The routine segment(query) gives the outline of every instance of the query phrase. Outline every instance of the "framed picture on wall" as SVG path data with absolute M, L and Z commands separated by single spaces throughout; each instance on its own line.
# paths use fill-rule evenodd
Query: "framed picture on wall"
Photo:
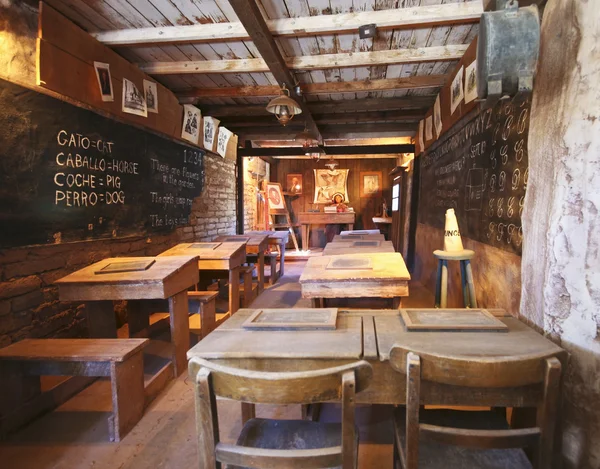
M 94 66 L 97 78 L 102 101 L 106 102 L 110 102 L 114 101 L 113 89 L 110 71 L 110 65 L 107 63 L 98 62 L 94 61 Z
M 349 203 L 347 184 L 349 169 L 314 169 L 315 181 L 314 204 L 331 204 L 334 195 L 339 194 L 343 197 L 343 203 Z
M 293 195 L 301 195 L 303 187 L 303 175 L 299 173 L 291 173 L 286 175 L 286 192 Z
M 382 171 L 372 171 L 370 172 L 360 172 L 360 197 L 364 197 L 368 198 L 373 197 L 381 197 L 382 191 Z
M 266 182 L 266 194 L 268 201 L 269 209 L 286 209 L 285 202 L 282 189 L 281 184 L 272 182 Z

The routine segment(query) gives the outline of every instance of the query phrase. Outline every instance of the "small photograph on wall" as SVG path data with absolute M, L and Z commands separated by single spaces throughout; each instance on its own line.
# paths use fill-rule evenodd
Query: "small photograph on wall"
M 291 173 L 286 175 L 286 190 L 289 194 L 296 195 L 301 195 L 303 187 L 303 175 L 299 173 Z
M 123 82 L 122 111 L 126 113 L 147 117 L 147 108 L 144 94 L 140 91 L 134 83 L 124 77 Z
M 105 63 L 98 62 L 94 62 L 94 66 L 98 82 L 100 92 L 101 96 L 103 102 L 113 102 L 114 100 L 113 88 L 111 78 L 109 64 Z
M 198 145 L 199 139 L 199 130 L 201 118 L 201 110 L 192 105 L 187 104 L 183 105 L 184 111 L 182 130 L 182 138 L 191 142 Z
M 233 134 L 231 131 L 224 127 L 219 127 L 217 142 L 217 153 L 225 159 L 228 144 Z
M 442 121 L 441 106 L 440 99 L 440 95 L 438 95 L 435 102 L 434 107 L 434 122 L 437 138 L 439 138 L 442 132 L 443 125 Z
M 148 112 L 158 113 L 158 100 L 157 83 L 144 79 L 143 82 L 146 104 Z
M 461 66 L 452 82 L 450 92 L 451 90 L 451 114 L 453 114 L 458 106 L 462 101 L 464 97 L 463 76 L 464 71 L 464 67 Z
M 344 198 L 343 202 L 348 204 L 348 191 L 347 189 L 348 169 L 314 169 L 315 179 L 315 183 L 314 204 L 331 204 L 334 194 L 341 194 Z
M 382 189 L 382 172 L 360 172 L 360 197 L 370 198 L 371 197 L 381 197 Z
M 281 184 L 277 183 L 268 182 L 266 185 L 266 192 L 269 205 L 269 209 L 273 209 L 280 210 L 286 208 L 282 189 Z
M 477 76 L 476 72 L 477 66 L 477 61 L 475 60 L 466 68 L 465 75 L 466 79 L 465 88 L 465 103 L 468 103 L 474 100 L 478 97 L 477 90 Z
M 426 119 L 425 128 L 425 136 L 427 141 L 433 139 L 433 128 L 432 130 L 433 124 L 433 117 L 429 115 Z
M 213 148 L 218 126 L 220 122 L 219 120 L 208 116 L 203 119 L 204 130 L 203 134 L 204 136 L 203 143 L 204 141 L 204 148 L 209 150 L 213 150 Z

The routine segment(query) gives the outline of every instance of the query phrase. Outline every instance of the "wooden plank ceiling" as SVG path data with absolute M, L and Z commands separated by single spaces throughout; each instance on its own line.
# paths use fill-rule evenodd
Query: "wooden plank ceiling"
M 243 140 L 253 140 L 255 145 L 290 146 L 294 137 L 305 125 L 321 134 L 327 144 L 334 144 L 334 140 L 363 139 L 375 145 L 380 138 L 402 144 L 415 135 L 417 125 L 469 44 L 477 34 L 479 17 L 483 9 L 482 0 L 255 0 L 260 18 L 250 18 L 244 2 L 224 0 L 45 0 L 63 14 L 134 63 L 179 95 L 181 102 L 197 103 L 204 115 L 214 115 Z M 305 111 L 283 129 L 265 109 L 265 105 L 279 92 L 277 77 L 291 76 L 302 87 L 302 99 Z M 378 24 L 376 38 L 359 39 L 358 25 Z M 272 37 L 281 61 L 268 50 Z M 236 12 L 244 11 L 241 22 Z

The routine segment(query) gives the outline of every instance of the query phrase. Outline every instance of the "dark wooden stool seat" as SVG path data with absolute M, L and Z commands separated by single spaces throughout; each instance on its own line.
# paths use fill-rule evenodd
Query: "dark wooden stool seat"
M 422 438 L 419 444 L 418 469 L 531 469 L 532 466 L 525 453 L 521 448 L 495 449 L 470 448 L 436 442 Z M 509 426 L 503 415 L 493 411 L 461 411 L 445 409 L 437 409 L 433 410 L 420 410 L 420 423 L 445 427 L 461 428 L 467 430 L 508 430 Z M 404 407 L 400 407 L 395 410 L 394 421 L 395 433 L 398 439 L 397 443 L 398 447 L 406 447 L 406 411 Z
M 0 380 L 3 386 L 16 385 L 18 390 L 19 381 L 32 376 L 73 376 L 110 377 L 111 382 L 113 413 L 108 419 L 110 440 L 120 442 L 142 417 L 145 405 L 143 358 L 143 348 L 149 344 L 149 339 L 27 339 L 0 349 Z
M 465 250 L 453 252 L 449 251 L 436 250 L 433 254 L 438 260 L 438 267 L 436 281 L 435 304 L 435 308 L 447 308 L 448 272 L 448 260 L 455 260 L 460 262 L 461 277 L 464 305 L 467 308 L 477 308 L 477 304 L 473 276 L 470 261 L 475 253 L 471 250 Z

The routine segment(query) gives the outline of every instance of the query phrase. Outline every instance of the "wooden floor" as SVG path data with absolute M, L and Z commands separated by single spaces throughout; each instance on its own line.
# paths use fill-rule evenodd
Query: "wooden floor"
M 185 373 L 167 387 L 151 405 L 140 422 L 120 444 L 109 443 L 107 421 L 111 406 L 109 380 L 99 380 L 53 412 L 41 418 L 0 444 L 0 467 L 8 469 L 102 469 L 106 468 L 123 469 L 182 469 L 196 467 L 197 460 L 194 421 L 192 384 Z M 357 423 L 360 429 L 359 467 L 385 469 L 392 468 L 392 447 L 391 406 L 364 406 L 357 409 Z M 296 307 L 309 306 L 309 301 L 301 298 L 298 280 L 305 262 L 293 262 L 286 265 L 286 275 L 274 286 L 267 289 L 252 305 L 256 307 Z M 219 409 L 221 440 L 232 443 L 241 429 L 239 403 L 219 400 Z M 300 418 L 300 406 L 258 406 L 257 415 L 279 418 Z M 420 286 L 411 283 L 411 295 L 402 305 L 409 307 L 433 306 L 433 295 Z M 339 407 L 327 404 L 324 408 L 321 419 L 329 421 L 339 420 Z

